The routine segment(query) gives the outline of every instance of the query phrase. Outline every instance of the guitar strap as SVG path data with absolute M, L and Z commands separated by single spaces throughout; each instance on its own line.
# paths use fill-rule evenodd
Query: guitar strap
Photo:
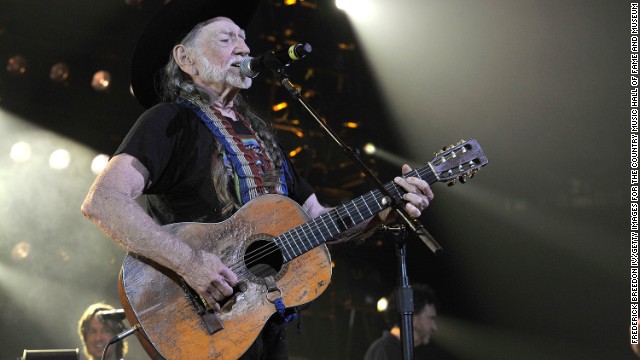
M 282 162 L 282 168 L 279 172 L 279 178 L 277 184 L 273 187 L 264 186 L 263 179 L 264 173 L 273 169 L 273 165 L 266 152 L 262 141 L 248 123 L 244 123 L 255 135 L 258 146 L 262 149 L 263 159 L 259 159 L 249 150 L 245 147 L 241 138 L 230 129 L 227 122 L 220 119 L 209 106 L 199 99 L 190 97 L 177 99 L 176 102 L 194 111 L 223 147 L 224 155 L 228 159 L 233 170 L 237 198 L 241 204 L 245 204 L 255 197 L 267 193 L 275 193 L 288 196 L 288 190 L 285 175 L 289 171 L 286 161 Z
M 295 319 L 299 316 L 297 307 L 287 309 L 281 297 L 280 296 L 271 301 L 267 295 L 267 299 L 273 303 L 277 311 L 282 318 L 283 322 L 288 323 Z M 281 290 L 277 286 L 277 285 L 273 276 L 268 276 L 262 279 L 264 279 L 268 294 L 269 293 L 277 293 L 281 294 Z

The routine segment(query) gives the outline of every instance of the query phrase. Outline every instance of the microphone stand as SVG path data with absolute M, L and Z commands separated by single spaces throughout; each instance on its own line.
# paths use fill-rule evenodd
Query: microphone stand
M 405 225 L 397 226 L 383 226 L 382 230 L 395 236 L 397 263 L 397 284 L 396 293 L 397 311 L 400 318 L 400 336 L 403 360 L 414 360 L 413 317 L 414 309 L 413 294 L 413 290 L 409 282 L 406 264 L 406 237 L 407 233 Z
M 413 292 L 407 276 L 406 257 L 406 228 L 410 230 L 412 234 L 421 239 L 434 254 L 440 253 L 443 249 L 418 220 L 410 217 L 405 210 L 402 200 L 396 198 L 385 188 L 383 184 L 360 158 L 354 149 L 348 146 L 327 124 L 323 122 L 320 115 L 314 110 L 290 81 L 284 70 L 285 65 L 271 70 L 280 83 L 290 94 L 294 99 L 298 101 L 317 123 L 343 150 L 350 159 L 354 160 L 366 177 L 373 182 L 384 197 L 389 199 L 394 210 L 405 226 L 401 226 L 401 234 L 397 235 L 398 287 L 396 291 L 398 303 L 398 310 L 401 316 L 401 339 L 403 360 L 413 360 L 414 356 L 413 347 Z

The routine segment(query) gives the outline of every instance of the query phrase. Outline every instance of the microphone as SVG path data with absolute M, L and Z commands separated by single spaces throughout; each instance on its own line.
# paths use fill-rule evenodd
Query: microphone
M 96 312 L 95 314 L 98 319 L 102 321 L 112 320 L 119 321 L 123 321 L 125 318 L 125 313 L 123 309 L 117 309 L 113 310 L 101 310 Z
M 304 57 L 312 51 L 311 45 L 307 43 L 303 44 L 296 44 L 289 47 L 289 48 L 272 51 L 256 57 L 255 58 L 247 57 L 242 60 L 240 64 L 240 72 L 242 76 L 253 78 L 257 76 L 262 70 L 272 70 L 280 67 L 287 66 L 291 63 Z

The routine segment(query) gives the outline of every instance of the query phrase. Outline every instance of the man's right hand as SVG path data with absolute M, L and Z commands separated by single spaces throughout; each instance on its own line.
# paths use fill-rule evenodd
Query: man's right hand
M 220 310 L 220 302 L 233 294 L 233 287 L 237 282 L 237 276 L 222 262 L 218 256 L 201 250 L 194 250 L 191 261 L 183 266 L 179 274 L 209 305 L 213 310 Z

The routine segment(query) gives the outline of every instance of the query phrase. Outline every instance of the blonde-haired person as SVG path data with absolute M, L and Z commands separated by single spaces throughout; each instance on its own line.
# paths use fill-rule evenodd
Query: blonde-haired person
M 126 329 L 122 321 L 114 319 L 104 319 L 96 315 L 97 312 L 103 310 L 115 310 L 113 306 L 103 303 L 93 303 L 84 312 L 81 317 L 78 324 L 78 333 L 83 343 L 83 350 L 88 360 L 101 360 L 103 352 L 110 340 Z M 127 345 L 125 341 L 121 341 L 110 346 L 105 358 L 105 360 L 118 360 L 123 359 L 127 352 Z

